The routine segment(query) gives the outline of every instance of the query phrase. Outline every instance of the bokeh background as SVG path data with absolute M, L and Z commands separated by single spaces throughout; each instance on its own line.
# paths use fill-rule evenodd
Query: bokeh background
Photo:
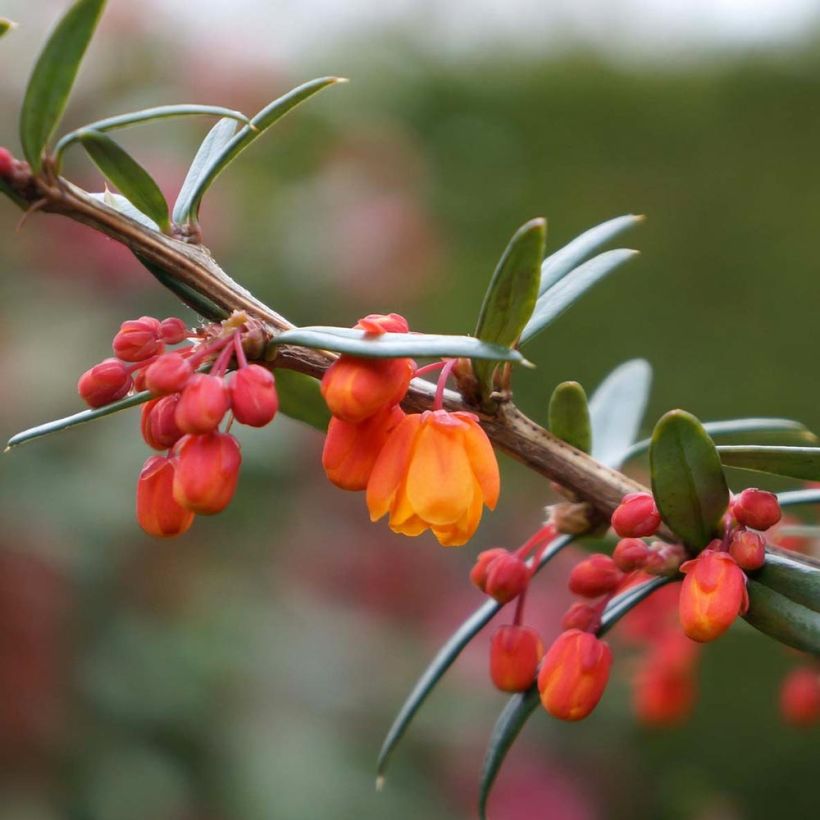
M 517 373 L 517 400 L 538 420 L 557 381 L 577 378 L 590 391 L 618 362 L 643 355 L 656 370 L 648 421 L 679 405 L 707 420 L 752 415 L 790 416 L 820 430 L 817 381 L 820 184 L 820 5 L 814 0 L 703 0 L 465 1 L 431 2 L 207 0 L 111 0 L 66 116 L 65 128 L 138 107 L 175 102 L 220 103 L 252 113 L 290 86 L 325 73 L 352 80 L 313 99 L 247 152 L 215 186 L 204 209 L 205 240 L 229 272 L 296 323 L 349 325 L 366 312 L 402 311 L 416 330 L 469 333 L 496 260 L 516 226 L 536 215 L 548 216 L 550 249 L 606 218 L 633 211 L 649 218 L 624 241 L 643 255 L 591 292 L 529 349 L 537 370 Z M 229 510 L 168 544 L 144 538 L 133 520 L 134 479 L 147 453 L 133 411 L 5 454 L 0 480 L 0 819 L 13 820 L 268 820 L 473 817 L 483 749 L 504 697 L 493 691 L 487 676 L 487 636 L 481 636 L 446 677 L 397 752 L 385 791 L 373 790 L 374 761 L 384 732 L 412 682 L 446 636 L 481 599 L 466 577 L 476 551 L 495 545 L 515 546 L 537 527 L 549 494 L 545 483 L 505 458 L 502 502 L 467 548 L 445 552 L 429 536 L 406 540 L 368 523 L 362 497 L 330 488 L 320 468 L 321 435 L 284 417 L 263 431 L 240 429 L 245 458 L 239 491 Z M 778 717 L 778 687 L 795 657 L 742 623 L 701 654 L 699 702 L 691 720 L 680 728 L 650 729 L 637 724 L 630 703 L 631 650 L 619 643 L 614 680 L 596 714 L 581 725 L 563 725 L 536 713 L 507 761 L 490 806 L 493 820 L 809 818 L 817 814 L 818 731 L 787 728 Z M 38 215 L 16 232 L 19 215 L 8 202 L 0 207 L 1 435 L 81 409 L 74 387 L 78 374 L 106 355 L 118 322 L 144 314 L 189 316 L 120 246 L 58 217 Z M 0 143 L 18 150 L 15 118 L 32 60 L 65 0 L 4 0 L 0 13 L 22 24 L 0 43 Z M 208 122 L 189 120 L 121 132 L 121 138 L 173 197 Z M 549 639 L 566 604 L 567 555 L 537 580 L 529 618 Z M 67 176 L 94 191 L 102 180 L 78 149 L 67 158 Z

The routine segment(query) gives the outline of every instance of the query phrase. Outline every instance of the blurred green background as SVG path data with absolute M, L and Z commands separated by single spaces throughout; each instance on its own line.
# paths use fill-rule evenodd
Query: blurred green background
M 649 218 L 623 241 L 643 255 L 600 285 L 529 348 L 537 370 L 517 373 L 516 397 L 540 421 L 555 383 L 576 378 L 590 390 L 622 360 L 641 355 L 656 369 L 648 422 L 679 405 L 706 419 L 759 415 L 790 416 L 820 430 L 817 358 L 820 78 L 815 37 L 771 48 L 694 49 L 686 59 L 628 59 L 585 45 L 549 50 L 515 46 L 515 37 L 448 52 L 398 27 L 350 36 L 299 57 L 256 52 L 233 40 L 230 23 L 206 36 L 177 17 L 112 0 L 63 125 L 66 129 L 112 113 L 168 102 L 209 102 L 254 111 L 296 83 L 327 72 L 353 80 L 312 100 L 246 153 L 215 187 L 203 211 L 205 241 L 229 273 L 296 323 L 349 325 L 368 312 L 402 311 L 419 331 L 469 333 L 496 260 L 516 227 L 535 215 L 548 217 L 550 250 L 604 219 L 633 211 Z M 537 526 L 549 494 L 544 482 L 505 458 L 502 500 L 469 547 L 446 552 L 429 536 L 405 540 L 368 521 L 362 497 L 330 488 L 320 468 L 321 435 L 282 417 L 265 430 L 239 430 L 245 458 L 238 494 L 229 510 L 170 543 L 143 538 L 133 519 L 134 480 L 147 453 L 135 413 L 126 413 L 5 454 L 0 475 L 0 806 L 1 820 L 227 820 L 473 817 L 484 745 L 505 698 L 492 690 L 486 670 L 487 636 L 481 635 L 443 682 L 399 748 L 384 792 L 373 791 L 374 758 L 393 714 L 429 656 L 480 599 L 466 575 L 479 549 L 521 543 Z M 808 818 L 817 815 L 816 776 L 820 733 L 781 725 L 777 687 L 795 656 L 742 624 L 701 656 L 701 697 L 692 721 L 680 729 L 646 730 L 630 714 L 630 652 L 618 651 L 614 680 L 596 714 L 581 725 L 562 725 L 537 713 L 509 758 L 490 806 L 493 820 L 628 818 Z M 19 215 L 7 201 L 0 208 L 2 435 L 81 409 L 74 387 L 78 374 L 106 355 L 120 321 L 145 314 L 191 316 L 115 243 L 55 216 L 35 215 L 17 232 Z M 16 114 L 33 55 L 65 3 L 17 0 L 0 8 L 23 25 L 0 43 L 0 143 L 17 152 Z M 207 123 L 190 120 L 122 132 L 122 140 L 174 196 Z M 567 556 L 537 582 L 529 618 L 549 639 L 566 604 Z M 77 149 L 66 162 L 66 175 L 93 191 L 103 181 Z M 275 28 L 277 9 L 243 3 L 252 25 Z M 314 22 L 305 2 L 298 37 L 310 44 Z

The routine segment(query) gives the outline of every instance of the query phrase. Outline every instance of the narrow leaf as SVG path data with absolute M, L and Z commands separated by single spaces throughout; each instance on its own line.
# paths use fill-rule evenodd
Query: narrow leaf
M 186 216 L 190 211 L 192 196 L 211 165 L 232 139 L 236 130 L 236 124 L 234 120 L 223 118 L 213 126 L 202 142 L 192 162 L 174 206 L 173 213 L 173 220 L 177 223 L 185 222 Z
M 397 714 L 385 738 L 379 755 L 377 773 L 379 786 L 383 780 L 387 766 L 395 749 L 413 719 L 436 685 L 465 648 L 478 633 L 501 609 L 502 605 L 492 599 L 488 599 L 468 618 L 461 624 L 435 656 L 416 683 Z M 556 555 L 574 540 L 573 536 L 563 535 L 555 539 L 544 552 L 535 571 L 537 573 Z
M 546 258 L 542 264 L 539 295 L 544 293 L 600 248 L 626 230 L 641 223 L 645 217 L 637 215 L 625 215 L 607 221 L 586 231 Z
M 327 430 L 331 415 L 321 394 L 317 380 L 298 372 L 277 367 L 274 372 L 280 409 L 285 415 L 308 424 L 323 432 Z
M 91 158 L 102 172 L 136 208 L 157 224 L 166 233 L 170 231 L 170 221 L 167 203 L 159 187 L 146 170 L 112 139 L 101 133 L 90 131 L 84 131 L 78 137 Z
M 325 88 L 346 80 L 336 77 L 322 77 L 306 83 L 294 89 L 271 103 L 251 119 L 251 126 L 244 126 L 216 155 L 208 166 L 203 170 L 184 205 L 179 208 L 179 222 L 196 222 L 202 198 L 207 190 L 221 172 L 246 148 L 265 131 L 297 106 Z
M 485 756 L 479 798 L 479 815 L 482 820 L 486 820 L 487 803 L 490 792 L 508 752 L 527 720 L 541 702 L 537 686 L 533 685 L 528 691 L 513 695 L 507 703 L 498 718 L 492 731 Z M 672 580 L 668 577 L 657 577 L 627 590 L 612 600 L 607 606 L 602 616 L 602 620 L 598 635 L 602 636 L 626 613 L 659 588 Z
M 780 642 L 797 649 L 815 654 L 820 654 L 820 613 L 799 604 L 782 594 L 750 578 L 747 583 L 750 605 L 745 620 L 757 629 Z
M 732 420 L 703 422 L 703 427 L 710 437 L 742 435 L 752 433 L 770 433 L 785 436 L 796 442 L 807 443 L 813 443 L 817 441 L 817 437 L 801 423 L 793 420 L 776 418 L 744 418 Z M 624 460 L 628 460 L 638 456 L 648 451 L 652 440 L 648 438 L 635 443 L 629 450 Z
M 604 252 L 574 269 L 539 297 L 532 316 L 521 334 L 521 344 L 528 342 L 577 301 L 585 292 L 618 267 L 638 254 L 636 250 L 618 249 Z
M 94 32 L 105 5 L 105 0 L 76 0 L 52 32 L 36 63 L 29 81 L 22 106 L 20 124 L 20 138 L 25 156 L 35 174 L 41 169 L 43 153 L 62 117 L 81 62 Z
M 274 356 L 277 345 L 287 344 L 334 351 L 368 357 L 465 357 L 498 361 L 525 362 L 519 352 L 502 346 L 481 341 L 470 336 L 387 333 L 376 336 L 357 329 L 319 326 L 311 326 L 285 331 L 270 342 L 268 357 Z
M 809 489 L 807 490 L 800 490 L 783 492 L 778 494 L 778 500 L 781 507 L 797 506 L 807 504 L 820 504 L 820 490 L 816 489 Z
M 93 193 L 89 194 L 90 197 L 102 203 L 142 225 L 152 230 L 159 231 L 159 226 L 155 222 L 133 206 L 131 202 L 123 196 L 112 192 L 107 189 L 101 193 Z
M 77 142 L 85 131 L 105 132 L 143 124 L 172 117 L 205 115 L 226 118 L 246 124 L 250 124 L 250 119 L 240 112 L 218 106 L 191 104 L 170 105 L 158 106 L 124 114 L 110 117 L 91 123 L 65 135 L 56 143 L 54 154 L 58 163 L 63 153 L 72 143 Z
M 592 434 L 589 409 L 585 392 L 583 388 L 578 382 L 568 381 L 558 385 L 553 392 L 549 405 L 549 429 L 555 436 L 581 451 L 589 453 L 592 445 Z
M 820 481 L 820 447 L 744 446 L 722 446 L 717 448 L 722 462 L 728 466 L 746 470 L 762 472 L 811 481 Z
M 514 346 L 531 316 L 537 300 L 541 265 L 546 239 L 546 220 L 539 218 L 528 222 L 518 229 L 510 241 L 497 266 L 485 295 L 474 334 L 478 339 L 508 347 Z M 492 375 L 495 365 L 486 361 L 474 363 L 474 372 L 485 393 L 490 393 Z
M 762 568 L 751 574 L 755 581 L 814 611 L 820 611 L 820 567 L 801 559 L 797 555 L 793 558 L 779 553 L 767 552 L 765 563 Z
M 648 362 L 642 359 L 633 359 L 621 364 L 608 375 L 593 394 L 589 404 L 592 433 L 592 457 L 615 470 L 620 467 L 637 435 L 645 413 L 652 379 L 652 369 Z
M 683 410 L 673 410 L 664 415 L 655 427 L 650 448 L 650 460 L 653 492 L 658 508 L 665 523 L 691 548 L 698 551 L 707 545 L 719 532 L 722 517 L 728 507 L 729 493 L 725 478 L 715 446 L 697 418 Z

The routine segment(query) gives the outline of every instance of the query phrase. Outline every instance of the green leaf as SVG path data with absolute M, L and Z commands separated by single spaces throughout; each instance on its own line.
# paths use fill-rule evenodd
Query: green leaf
M 578 382 L 568 381 L 560 384 L 554 390 L 549 403 L 549 430 L 558 438 L 578 449 L 587 453 L 591 452 L 592 436 L 590 413 L 585 392 L 583 388 Z
M 486 820 L 487 802 L 493 785 L 509 750 L 523 727 L 540 702 L 540 695 L 535 684 L 528 691 L 513 695 L 507 703 L 498 718 L 492 731 L 485 756 L 479 798 L 479 815 L 482 820 Z M 612 600 L 605 609 L 598 635 L 602 636 L 626 613 L 656 590 L 673 579 L 668 577 L 657 577 L 629 589 Z
M 585 292 L 618 267 L 638 254 L 636 250 L 618 249 L 604 252 L 574 269 L 539 297 L 532 316 L 521 334 L 520 344 L 525 344 L 542 331 L 581 297 Z
M 592 456 L 601 463 L 616 469 L 620 467 L 637 435 L 645 413 L 652 379 L 652 369 L 648 362 L 642 359 L 632 359 L 621 364 L 608 375 L 593 394 L 589 404 L 592 433 Z
M 201 115 L 223 117 L 246 124 L 250 124 L 250 119 L 240 112 L 218 106 L 191 104 L 176 104 L 159 106 L 110 117 L 96 121 L 63 136 L 56 144 L 54 153 L 55 159 L 58 164 L 63 153 L 72 143 L 77 142 L 85 131 L 105 132 L 148 123 L 156 120 L 182 116 L 194 116 Z
M 498 361 L 526 362 L 519 352 L 502 346 L 481 341 L 470 336 L 420 334 L 412 333 L 386 333 L 376 336 L 357 329 L 319 326 L 311 326 L 285 331 L 270 342 L 267 358 L 274 356 L 277 345 L 287 344 L 333 351 L 367 357 L 465 357 Z
M 11 21 L 6 18 L 0 18 L 0 39 L 10 31 L 17 27 L 17 24 Z
M 820 567 L 797 557 L 793 558 L 779 553 L 767 552 L 766 561 L 762 568 L 750 574 L 754 580 L 785 596 L 791 600 L 814 611 L 820 611 Z
M 143 391 L 100 408 L 85 410 L 69 416 L 30 428 L 11 437 L 8 442 L 5 451 L 6 452 L 18 446 L 48 435 L 64 430 L 140 405 L 153 398 L 149 391 Z
M 190 191 L 186 200 L 175 208 L 179 222 L 196 223 L 202 198 L 207 190 L 217 177 L 240 153 L 269 128 L 297 106 L 325 88 L 340 82 L 347 82 L 341 77 L 323 77 L 305 83 L 272 102 L 251 119 L 251 126 L 245 126 L 215 155 L 209 165 L 203 169 L 195 185 Z
M 753 471 L 762 472 L 811 481 L 820 481 L 820 447 L 747 446 L 746 445 L 717 447 L 721 461 L 727 466 Z
M 778 501 L 781 507 L 797 506 L 807 504 L 816 504 L 820 503 L 820 490 L 813 489 L 801 490 L 783 492 L 778 494 Z
M 750 578 L 747 583 L 750 605 L 744 619 L 757 629 L 780 642 L 797 649 L 815 654 L 820 654 L 820 613 L 799 604 L 782 594 Z
M 325 433 L 332 416 L 320 392 L 319 381 L 301 373 L 283 368 L 274 369 L 280 411 L 290 417 L 308 424 Z
M 699 551 L 720 533 L 721 520 L 729 504 L 729 491 L 715 446 L 697 418 L 683 410 L 673 410 L 664 415 L 655 427 L 650 448 L 650 459 L 653 494 L 663 520 L 690 548 Z
M 171 231 L 168 207 L 164 197 L 157 184 L 144 168 L 113 140 L 105 135 L 94 131 L 85 131 L 80 134 L 79 139 L 94 162 L 102 172 L 136 208 L 157 224 L 165 234 Z
M 543 294 L 597 250 L 626 230 L 643 222 L 645 217 L 638 215 L 625 215 L 607 221 L 586 231 L 546 258 L 542 264 L 539 295 Z
M 413 719 L 436 685 L 465 648 L 478 633 L 501 609 L 502 605 L 492 599 L 488 599 L 468 618 L 461 624 L 435 656 L 418 680 L 403 704 L 386 735 L 378 758 L 377 781 L 379 785 L 383 782 L 387 766 L 395 749 Z M 539 572 L 550 560 L 575 539 L 575 536 L 563 535 L 552 541 L 541 557 L 535 573 Z
M 90 193 L 89 196 L 133 220 L 138 223 L 151 230 L 159 231 L 159 225 L 140 211 L 127 199 L 123 196 L 112 192 L 107 189 L 101 193 Z
M 508 347 L 514 346 L 531 316 L 537 300 L 541 266 L 546 240 L 546 222 L 542 217 L 527 222 L 516 231 L 499 261 L 485 295 L 474 334 L 478 339 Z M 475 362 L 474 372 L 485 394 L 489 394 L 495 365 L 488 362 Z
M 234 137 L 236 129 L 236 122 L 231 119 L 223 118 L 213 126 L 202 142 L 191 164 L 173 209 L 173 221 L 179 224 L 185 222 L 187 215 L 190 211 L 193 194 L 197 189 L 205 175 L 209 172 L 209 168 Z
M 82 59 L 90 42 L 105 5 L 105 0 L 76 0 L 54 29 L 36 63 L 29 81 L 22 106 L 20 122 L 20 138 L 25 156 L 35 174 L 41 170 L 43 153 L 59 123 L 65 108 Z

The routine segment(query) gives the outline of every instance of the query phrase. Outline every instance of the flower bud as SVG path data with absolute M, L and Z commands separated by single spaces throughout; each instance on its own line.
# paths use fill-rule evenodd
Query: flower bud
M 175 470 L 173 461 L 163 456 L 152 456 L 145 463 L 138 478 L 136 497 L 136 511 L 138 523 L 145 532 L 156 537 L 169 537 L 179 535 L 188 530 L 194 519 L 194 513 L 179 505 L 174 497 L 173 489 Z
M 504 604 L 519 596 L 526 588 L 530 579 L 530 572 L 525 562 L 515 554 L 505 552 L 490 563 L 487 569 L 485 588 L 485 592 L 499 603 Z
M 230 396 L 224 381 L 219 377 L 201 373 L 192 375 L 182 392 L 176 411 L 176 423 L 186 433 L 200 435 L 212 432 L 217 428 L 230 406 Z
M 730 506 L 730 510 L 739 524 L 758 530 L 765 530 L 771 527 L 780 520 L 782 513 L 776 495 L 772 493 L 753 488 L 748 488 L 732 499 Z
M 649 549 L 649 553 L 642 569 L 647 573 L 658 576 L 673 575 L 677 573 L 682 563 L 686 560 L 688 555 L 684 547 L 680 544 L 672 544 L 664 542 L 653 542 Z
M 613 553 L 612 558 L 617 567 L 624 572 L 631 572 L 643 568 L 649 558 L 651 551 L 644 541 L 637 538 L 624 538 L 618 542 Z
M 780 709 L 785 722 L 795 726 L 811 726 L 820 719 L 820 672 L 815 668 L 808 666 L 801 666 L 790 671 L 782 685 L 780 695 Z
M 476 562 L 470 572 L 470 581 L 480 590 L 486 593 L 487 574 L 490 566 L 495 559 L 501 556 L 510 555 L 509 551 L 503 548 L 493 548 L 491 549 L 482 551 L 476 558 Z
M 185 323 L 182 319 L 175 317 L 170 317 L 165 319 L 160 323 L 159 330 L 159 335 L 162 341 L 168 344 L 177 344 L 185 340 L 188 336 L 188 329 Z
M 660 526 L 661 518 L 653 497 L 648 493 L 634 493 L 626 495 L 612 516 L 611 523 L 614 530 L 620 537 L 644 537 L 653 535 Z
M 7 149 L 0 147 L 0 178 L 7 178 L 11 176 L 14 165 L 14 160 L 12 154 Z
M 490 672 L 493 683 L 499 690 L 507 692 L 521 692 L 529 688 L 535 681 L 539 663 L 544 653 L 544 648 L 538 633 L 530 627 L 514 625 L 505 625 L 497 629 L 492 637 L 490 651 Z
M 141 416 L 141 430 L 143 438 L 148 445 L 157 450 L 169 450 L 184 434 L 176 424 L 175 415 L 176 409 L 179 399 L 179 395 L 171 395 L 152 400 L 143 405 Z
M 322 454 L 322 464 L 328 478 L 336 486 L 346 490 L 355 491 L 365 490 L 376 461 L 390 434 L 403 419 L 405 415 L 399 406 L 394 406 L 369 418 L 359 424 L 353 424 L 334 417 L 330 422 Z
M 264 427 L 274 418 L 279 406 L 274 377 L 270 371 L 258 365 L 252 364 L 237 370 L 229 384 L 232 409 L 237 422 L 254 427 Z
M 127 395 L 132 385 L 132 378 L 126 366 L 121 361 L 109 357 L 82 374 L 77 384 L 78 393 L 89 406 L 94 408 L 104 406 L 122 398 Z
M 616 565 L 612 558 L 603 554 L 593 554 L 575 566 L 570 574 L 568 586 L 574 594 L 589 598 L 595 598 L 613 592 L 624 578 L 624 574 Z
M 173 495 L 177 502 L 188 510 L 205 515 L 216 514 L 225 508 L 233 496 L 236 487 L 241 460 L 240 448 L 235 438 L 228 434 L 214 432 L 204 435 L 185 435 L 174 450 L 177 460 L 173 486 Z
M 393 313 L 389 314 L 369 314 L 358 321 L 354 328 L 364 330 L 366 333 L 380 335 L 386 332 L 401 333 L 405 333 L 409 332 L 409 325 L 406 319 L 399 314 Z
M 601 609 L 599 606 L 595 606 L 581 602 L 575 602 L 569 608 L 562 618 L 561 623 L 562 630 L 568 630 L 575 629 L 586 632 L 592 632 L 600 625 Z
M 115 355 L 123 361 L 134 362 L 142 361 L 162 352 L 164 345 L 159 337 L 160 329 L 160 323 L 156 318 L 146 316 L 136 320 L 130 320 L 122 323 L 119 332 L 115 335 L 112 345 Z
M 612 662 L 612 654 L 609 645 L 591 633 L 572 629 L 562 633 L 551 646 L 543 660 L 538 677 L 538 684 L 542 705 L 554 717 L 569 721 L 579 720 L 587 716 L 597 705 L 606 687 Z
M 184 388 L 194 372 L 190 361 L 177 352 L 170 352 L 162 355 L 145 369 L 145 386 L 154 395 L 161 396 L 179 392 Z
M 729 546 L 729 553 L 743 570 L 752 571 L 761 568 L 765 561 L 765 539 L 759 533 L 747 530 L 738 530 L 732 536 Z
M 748 598 L 745 575 L 732 557 L 727 553 L 709 549 L 704 551 L 696 558 L 681 565 L 680 569 L 686 576 L 683 581 L 679 601 L 679 617 L 686 635 L 694 640 L 702 642 L 713 640 L 725 632 L 739 614 L 744 614 L 748 608 Z

